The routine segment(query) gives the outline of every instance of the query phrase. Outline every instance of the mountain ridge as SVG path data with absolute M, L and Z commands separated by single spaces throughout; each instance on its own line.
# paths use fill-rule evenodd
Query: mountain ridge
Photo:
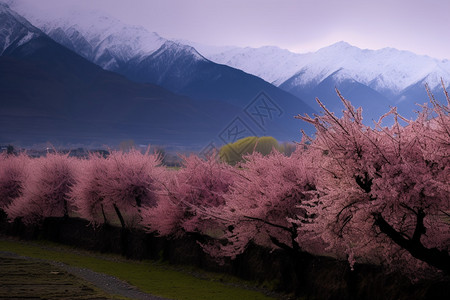
M 48 142 L 58 144 L 77 143 L 102 145 L 107 144 L 118 144 L 121 140 L 133 139 L 138 143 L 158 145 L 196 145 L 200 147 L 213 138 L 222 127 L 238 110 L 229 105 L 215 104 L 205 108 L 202 103 L 184 96 L 177 95 L 159 86 L 130 81 L 123 76 L 103 69 L 61 45 L 42 33 L 15 47 L 8 47 L 8 51 L 0 56 L 0 143 L 10 143 L 21 145 L 29 145 Z M 11 33 L 15 27 L 17 36 L 8 35 L 13 41 L 27 34 L 27 27 L 21 25 L 21 18 L 14 22 L 14 16 L 3 5 L 0 17 L 2 28 Z M 220 119 L 219 113 L 227 110 L 230 112 Z M 30 27 L 30 31 L 40 33 L 38 29 Z
M 192 47 L 169 41 L 164 42 L 157 50 L 146 56 L 138 55 L 134 57 L 141 68 L 131 68 L 125 76 L 104 69 L 42 33 L 39 38 L 34 38 L 0 56 L 0 90 L 1 100 L 0 143 L 12 141 L 16 138 L 26 142 L 42 139 L 67 141 L 74 140 L 108 142 L 132 138 L 139 143 L 193 145 L 201 146 L 218 139 L 218 135 L 237 125 L 233 121 L 241 121 L 240 125 L 249 128 L 253 116 L 250 105 L 259 110 L 257 100 L 266 103 L 277 101 L 278 119 L 264 120 L 263 126 L 257 130 L 250 130 L 245 134 L 271 135 L 282 141 L 300 140 L 301 123 L 293 117 L 300 113 L 310 113 L 315 112 L 299 99 L 257 77 L 227 66 L 215 64 L 204 58 Z M 131 59 L 125 62 L 108 49 L 99 58 L 115 59 L 124 74 Z M 163 78 L 159 85 L 155 85 L 149 74 Z M 145 76 L 139 80 L 131 80 L 126 77 L 138 76 L 141 69 Z M 157 62 L 161 63 L 160 68 L 147 68 Z M 234 141 L 222 138 L 217 145 Z M 80 35 L 72 31 L 75 41 L 80 41 Z M 88 39 L 83 37 L 81 46 L 88 44 Z M 174 87 L 170 91 L 165 88 L 173 83 Z M 257 111 L 261 122 L 264 115 Z M 255 98 L 261 93 L 265 98 Z M 262 106 L 269 112 L 270 107 Z M 8 29 L 5 24 L 2 29 Z
M 209 52 L 203 53 L 207 58 L 220 63 L 225 63 L 261 77 L 279 86 L 289 79 L 301 73 L 305 75 L 301 78 L 304 83 L 319 82 L 341 68 L 350 70 L 351 76 L 362 83 L 376 89 L 388 88 L 399 93 L 427 76 L 434 70 L 442 72 L 445 78 L 450 79 L 450 63 L 447 59 L 441 60 L 424 55 L 417 55 L 412 52 L 388 47 L 377 50 L 361 49 L 346 42 L 341 41 L 313 52 L 303 53 L 295 53 L 288 50 L 269 46 L 257 48 L 243 48 L 235 47 L 219 53 Z M 253 65 L 260 61 L 271 61 L 275 61 L 268 68 L 275 70 L 274 73 L 265 76 L 261 74 L 266 71 L 262 69 L 257 72 L 252 70 Z M 392 69 L 398 69 L 398 74 L 389 75 L 388 83 L 382 84 L 383 80 L 379 77 L 384 74 L 393 73 Z M 407 69 L 411 62 L 420 63 L 419 67 Z M 290 70 L 284 72 L 276 70 L 291 64 Z M 246 58 L 247 65 L 242 65 L 240 61 L 242 57 Z M 433 82 L 429 84 L 434 88 L 439 82 Z M 197 45 L 201 52 L 202 46 Z M 266 53 L 269 48 L 272 53 Z M 273 59 L 267 59 L 271 54 Z M 252 58 L 254 63 L 247 60 Z M 255 54 L 250 57 L 249 52 Z M 414 73 L 419 75 L 409 75 Z M 203 49 L 212 49 L 206 47 Z
M 388 47 L 377 50 L 361 49 L 346 42 L 341 41 L 313 52 L 300 54 L 276 47 L 245 48 L 233 47 L 212 47 L 196 44 L 197 48 L 208 59 L 235 67 L 270 81 L 275 85 L 301 98 L 310 105 L 314 106 L 316 97 L 320 98 L 324 103 L 339 112 L 343 107 L 334 105 L 338 98 L 334 90 L 338 88 L 347 99 L 351 100 L 354 105 L 363 107 L 364 118 L 375 119 L 389 110 L 389 106 L 397 106 L 401 114 L 408 118 L 415 118 L 415 112 L 418 108 L 417 103 L 423 104 L 429 100 L 425 88 L 426 83 L 439 101 L 444 101 L 441 83 L 441 78 L 448 88 L 450 84 L 450 61 L 446 59 L 440 60 L 424 55 L 417 55 L 412 52 Z M 328 91 L 321 90 L 326 86 Z
M 316 97 L 339 114 L 342 108 L 335 92 L 336 88 L 356 106 L 363 108 L 363 115 L 368 124 L 389 110 L 389 106 L 398 106 L 400 114 L 408 118 L 414 118 L 417 104 L 429 101 L 423 84 L 427 83 L 439 100 L 441 77 L 446 83 L 450 83 L 450 60 L 440 60 L 406 51 L 389 48 L 377 50 L 361 49 L 346 42 L 342 41 L 309 53 L 299 54 L 271 46 L 258 48 L 220 47 L 212 47 L 180 40 L 169 40 L 139 26 L 127 25 L 100 12 L 78 13 L 66 19 L 39 19 L 39 15 L 32 16 L 32 12 L 28 12 L 33 21 L 54 39 L 69 48 L 105 69 L 119 73 L 136 82 L 157 84 L 176 93 L 200 100 L 225 102 L 242 108 L 262 90 L 285 106 L 282 111 L 289 111 L 293 115 L 313 112 L 317 105 L 315 101 Z M 83 20 L 97 20 L 77 25 L 76 19 Z M 299 126 L 292 122 L 283 120 L 285 126 Z
M 306 86 L 317 85 L 323 80 L 340 69 L 345 72 L 340 73 L 343 79 L 353 79 L 384 95 L 395 104 L 402 96 L 402 92 L 420 82 L 425 81 L 434 89 L 439 86 L 441 76 L 445 82 L 450 82 L 450 60 L 440 60 L 424 55 L 417 55 L 412 52 L 388 47 L 377 50 L 361 49 L 346 42 L 341 41 L 313 52 L 303 53 L 296 53 L 273 46 L 266 46 L 258 48 L 223 46 L 225 47 L 210 46 L 184 40 L 170 40 L 178 43 L 194 47 L 202 56 L 211 61 L 233 67 L 261 78 L 277 86 L 284 86 L 286 91 L 286 81 L 293 83 L 295 77 L 297 82 L 296 86 Z M 122 62 L 131 57 L 135 58 L 141 54 L 148 56 L 159 49 L 168 40 L 139 26 L 127 25 L 99 11 L 87 13 L 78 12 L 65 19 L 57 20 L 53 18 L 36 16 L 28 11 L 26 16 L 53 38 L 58 41 L 57 37 L 51 32 L 59 27 L 66 31 L 70 28 L 79 30 L 82 35 L 92 37 L 86 39 L 97 43 L 115 40 L 113 45 L 98 47 L 97 52 L 123 47 L 124 44 L 133 45 L 134 49 L 125 49 L 121 55 L 115 52 L 115 57 L 123 57 Z M 101 60 L 87 58 L 109 70 L 113 70 L 120 62 L 105 59 Z M 111 33 L 124 31 L 119 35 L 123 40 L 112 38 Z M 12 1 L 20 10 L 27 11 L 16 1 Z M 83 20 L 89 25 L 81 25 Z M 125 43 L 126 35 L 130 39 Z M 81 50 L 75 52 L 82 54 Z
M 291 139 L 303 124 L 293 119 L 295 115 L 316 112 L 313 108 L 298 97 L 271 84 L 256 76 L 222 64 L 215 63 L 206 58 L 193 47 L 174 41 L 158 37 L 157 39 L 147 38 L 156 34 L 147 31 L 136 31 L 137 26 L 127 25 L 106 15 L 100 15 L 96 12 L 86 12 L 86 17 L 82 14 L 76 14 L 60 23 L 56 19 L 43 20 L 28 11 L 25 16 L 30 16 L 32 22 L 57 41 L 105 69 L 119 73 L 136 82 L 146 82 L 159 85 L 176 93 L 200 100 L 225 102 L 243 109 L 262 91 L 279 103 L 283 110 L 290 113 L 284 116 L 282 121 L 287 131 L 292 131 L 284 137 Z M 91 23 L 95 25 L 75 25 L 77 19 L 89 20 L 95 18 L 101 20 Z M 85 51 L 86 42 L 94 48 L 96 55 L 86 55 L 90 51 Z M 147 43 L 144 47 L 138 43 L 123 43 L 124 40 L 139 41 Z M 108 29 L 102 30 L 105 24 L 112 24 Z M 56 32 L 64 32 L 64 39 L 60 34 L 56 37 Z M 270 130 L 261 134 L 271 134 Z M 82 30 L 88 30 L 87 34 Z

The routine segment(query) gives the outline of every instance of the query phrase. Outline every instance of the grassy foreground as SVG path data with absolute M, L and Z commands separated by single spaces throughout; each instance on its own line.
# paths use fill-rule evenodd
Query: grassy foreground
M 244 282 L 225 276 L 195 270 L 195 276 L 190 275 L 187 267 L 180 270 L 166 264 L 153 261 L 135 261 L 127 260 L 117 255 L 98 255 L 87 251 L 75 250 L 71 248 L 60 246 L 46 242 L 34 243 L 0 239 L 0 251 L 8 251 L 24 256 L 62 262 L 69 265 L 90 269 L 94 271 L 114 276 L 135 286 L 145 292 L 155 295 L 172 299 L 219 299 L 273 299 L 257 291 L 244 289 L 236 286 L 245 286 Z

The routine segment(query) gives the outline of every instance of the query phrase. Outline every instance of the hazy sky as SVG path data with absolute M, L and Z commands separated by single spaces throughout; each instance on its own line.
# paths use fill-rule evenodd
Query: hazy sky
M 450 58 L 450 1 L 445 0 L 301 0 L 141 0 L 17 0 L 21 1 L 31 1 L 42 8 L 57 15 L 60 11 L 72 6 L 103 10 L 129 24 L 139 24 L 167 38 L 179 38 L 212 45 L 227 45 L 259 47 L 265 45 L 274 45 L 297 52 L 313 51 L 338 41 L 343 40 L 361 48 L 377 49 L 385 47 L 392 47 L 438 58 Z

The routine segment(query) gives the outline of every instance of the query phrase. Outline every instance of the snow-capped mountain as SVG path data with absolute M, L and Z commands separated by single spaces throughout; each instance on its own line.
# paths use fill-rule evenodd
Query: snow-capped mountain
M 428 56 L 417 55 L 408 51 L 402 51 L 392 48 L 386 48 L 378 50 L 361 49 L 344 42 L 339 42 L 312 53 L 299 54 L 275 47 L 248 48 L 227 48 L 223 51 L 219 48 L 197 45 L 197 49 L 210 60 L 235 67 L 256 75 L 278 86 L 284 85 L 286 89 L 295 86 L 316 86 L 332 74 L 339 72 L 339 79 L 352 79 L 368 86 L 381 93 L 388 91 L 393 95 L 397 95 L 410 86 L 424 80 L 433 88 L 440 84 L 441 77 L 446 81 L 450 81 L 450 61 L 434 59 Z
M 335 72 L 339 71 L 339 78 L 344 79 L 353 79 L 372 88 L 381 93 L 388 91 L 394 95 L 398 95 L 405 89 L 425 79 L 429 80 L 429 85 L 433 88 L 440 84 L 438 78 L 450 79 L 450 65 L 448 61 L 440 61 L 427 56 L 420 56 L 408 51 L 401 51 L 391 48 L 386 48 L 379 50 L 363 50 L 344 42 L 340 42 L 321 49 L 314 53 L 310 58 L 294 76 L 289 79 L 290 83 L 297 86 L 312 84 L 320 82 Z
M 395 103 L 402 98 L 402 93 L 412 86 L 426 82 L 433 89 L 440 85 L 440 77 L 446 82 L 450 82 L 450 61 L 437 59 L 391 48 L 376 50 L 361 49 L 344 42 L 340 42 L 311 53 L 295 53 L 277 47 L 269 46 L 259 48 L 223 46 L 225 47 L 209 46 L 183 40 L 176 40 L 169 44 L 175 48 L 169 51 L 175 52 L 182 48 L 191 46 L 197 50 L 199 59 L 205 58 L 214 62 L 236 68 L 259 77 L 290 92 L 302 89 L 307 93 L 333 74 L 335 80 L 353 80 L 380 93 Z M 164 45 L 164 49 L 169 49 L 166 39 L 140 26 L 127 25 L 103 12 L 97 11 L 86 12 L 75 9 L 69 9 L 63 14 L 56 17 L 41 11 L 37 12 L 31 9 L 25 2 L 10 0 L 10 6 L 55 40 L 95 63 L 106 69 L 117 71 L 130 60 L 136 61 L 143 60 L 157 51 Z M 192 49 L 186 48 L 183 52 L 188 52 Z
M 54 40 L 107 70 L 117 71 L 132 59 L 134 63 L 141 61 L 155 53 L 154 58 L 161 56 L 164 51 L 178 57 L 182 51 L 197 61 L 204 59 L 194 48 L 177 41 L 168 40 L 140 26 L 126 24 L 115 18 L 101 11 L 89 11 L 72 8 L 57 17 L 47 14 L 30 10 L 26 3 L 18 1 L 10 1 L 10 6 L 19 12 Z
M 207 59 L 192 46 L 184 44 L 180 41 L 172 41 L 159 37 L 156 33 L 150 32 L 143 28 L 125 24 L 103 13 L 97 12 L 78 11 L 73 9 L 68 9 L 67 15 L 56 17 L 40 12 L 35 12 L 20 1 L 12 1 L 14 8 L 29 19 L 36 26 L 40 28 L 56 41 L 104 68 L 124 75 L 133 80 L 141 82 L 148 82 L 160 85 L 177 93 L 186 95 L 197 99 L 226 101 L 242 107 L 248 104 L 256 95 L 262 91 L 269 93 L 281 101 L 296 102 L 298 108 L 293 107 L 293 112 L 303 113 L 303 106 L 308 111 L 312 111 L 303 101 L 255 76 L 221 64 L 217 64 Z
M 104 40 L 100 40 L 106 28 L 92 28 L 84 35 L 82 26 L 76 28 L 65 23 L 50 28 L 51 21 L 41 26 L 47 32 L 54 34 L 53 40 L 41 31 L 42 38 L 33 43 L 27 42 L 12 53 L 0 57 L 0 82 L 0 110 L 2 114 L 0 127 L 8 137 L 14 138 L 13 124 L 18 124 L 24 128 L 36 128 L 37 132 L 28 135 L 30 139 L 39 135 L 61 135 L 65 132 L 83 132 L 77 136 L 113 137 L 115 133 L 122 136 L 135 136 L 136 140 L 155 139 L 166 142 L 191 143 L 208 139 L 216 139 L 218 144 L 230 141 L 218 135 L 235 121 L 246 129 L 245 133 L 239 132 L 239 137 L 251 135 L 270 135 L 282 141 L 300 140 L 300 128 L 308 130 L 305 125 L 292 117 L 297 114 L 314 113 L 313 109 L 298 98 L 257 77 L 236 69 L 209 61 L 190 46 L 158 38 L 156 43 L 143 43 L 138 47 L 128 47 L 123 41 L 144 41 L 134 30 L 125 37 L 124 25 L 117 26 L 121 34 L 110 31 Z M 22 114 L 30 102 L 34 108 L 32 117 L 25 117 L 22 122 L 12 122 L 14 118 L 12 108 Z M 121 24 L 107 18 L 98 24 Z M 39 124 L 38 113 L 44 114 L 46 119 Z M 105 71 L 102 67 L 107 68 L 115 72 Z M 66 23 L 70 19 L 60 19 Z M 71 139 L 68 133 L 64 138 Z M 9 110 L 5 118 L 5 109 Z M 265 118 L 264 111 L 269 113 Z
M 37 15 L 32 13 L 24 7 L 21 6 L 19 2 L 13 2 L 11 6 L 22 14 L 36 26 L 59 43 L 65 46 L 93 62 L 108 70 L 113 70 L 117 68 L 122 64 L 130 59 L 138 56 L 147 55 L 158 49 L 167 41 L 156 33 L 151 32 L 140 26 L 127 25 L 112 17 L 102 12 L 96 11 L 87 12 L 74 9 L 69 11 L 65 14 L 57 17 L 50 15 L 41 14 Z
M 2 45 L 6 45 L 5 49 L 0 55 L 0 144 L 30 145 L 48 142 L 61 145 L 77 143 L 98 145 L 119 143 L 122 139 L 134 139 L 137 143 L 176 146 L 204 147 L 237 112 L 224 103 L 213 103 L 206 107 L 202 101 L 175 94 L 157 85 L 132 81 L 121 75 L 103 69 L 53 40 L 5 5 L 0 3 L 0 29 Z
M 316 96 L 331 107 L 339 112 L 339 101 L 334 90 L 335 86 L 349 99 L 355 104 L 370 112 L 370 118 L 384 113 L 389 105 L 397 105 L 405 116 L 412 117 L 417 108 L 415 103 L 423 103 L 428 100 L 424 86 L 428 84 L 433 92 L 440 97 L 442 93 L 441 84 L 441 78 L 448 86 L 450 82 L 450 61 L 437 59 L 391 48 L 376 50 L 361 49 L 344 42 L 339 42 L 314 52 L 299 54 L 275 47 L 248 48 L 230 47 L 212 47 L 192 43 L 205 57 L 213 61 L 235 67 L 256 75 L 301 98 L 313 106 Z
M 160 48 L 155 51 L 143 56 L 138 55 L 128 61 L 119 71 L 120 72 L 133 80 L 143 82 L 152 82 L 159 85 L 162 85 L 171 90 L 181 92 L 186 85 L 196 76 L 195 72 L 198 64 L 203 63 L 210 63 L 204 57 L 197 52 L 193 47 L 170 41 L 166 41 Z
M 201 99 L 223 100 L 243 105 L 256 94 L 255 88 L 272 90 L 283 99 L 286 95 L 262 83 L 254 84 L 247 84 L 248 89 L 244 94 L 243 83 L 247 80 L 255 82 L 256 78 L 223 67 L 228 66 L 258 77 L 303 100 L 311 107 L 317 107 L 314 98 L 318 97 L 326 104 L 338 100 L 334 88 L 337 87 L 352 102 L 363 107 L 367 118 L 375 118 L 389 109 L 389 105 L 396 105 L 402 108 L 406 116 L 413 116 L 413 112 L 416 108 L 415 103 L 423 103 L 427 101 L 424 84 L 428 83 L 434 93 L 439 93 L 441 77 L 445 83 L 450 83 L 450 62 L 391 48 L 376 50 L 361 49 L 344 42 L 339 42 L 314 52 L 299 54 L 275 47 L 248 48 L 207 46 L 182 40 L 167 40 L 141 27 L 127 25 L 101 12 L 84 12 L 68 9 L 68 14 L 57 18 L 21 7 L 20 2 L 11 0 L 15 8 L 56 41 L 104 68 L 122 74 L 135 81 L 155 83 L 178 93 Z M 231 85 L 240 85 L 239 89 Z
M 6 4 L 0 2 L 0 24 L 3 24 L 0 28 L 0 56 L 4 53 L 10 52 L 34 38 L 41 36 L 42 32 L 35 27 L 30 24 L 27 20 L 8 8 Z
M 203 55 L 212 61 L 240 69 L 246 72 L 257 76 L 277 86 L 281 84 L 295 74 L 307 61 L 310 54 L 301 54 L 295 53 L 273 46 L 268 46 L 257 48 L 246 47 L 244 48 L 228 46 L 222 47 L 205 45 L 193 42 L 183 41 L 186 44 L 192 45 Z

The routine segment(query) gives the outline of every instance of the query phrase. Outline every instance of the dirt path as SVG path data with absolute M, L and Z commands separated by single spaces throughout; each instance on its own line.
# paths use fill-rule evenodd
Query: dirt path
M 47 299 L 111 299 L 110 295 L 117 295 L 133 299 L 152 300 L 164 300 L 165 298 L 157 297 L 143 292 L 127 283 L 109 275 L 95 272 L 89 269 L 70 266 L 60 262 L 32 258 L 22 256 L 9 252 L 0 251 L 0 299 Z M 96 290 L 93 286 L 101 291 Z

